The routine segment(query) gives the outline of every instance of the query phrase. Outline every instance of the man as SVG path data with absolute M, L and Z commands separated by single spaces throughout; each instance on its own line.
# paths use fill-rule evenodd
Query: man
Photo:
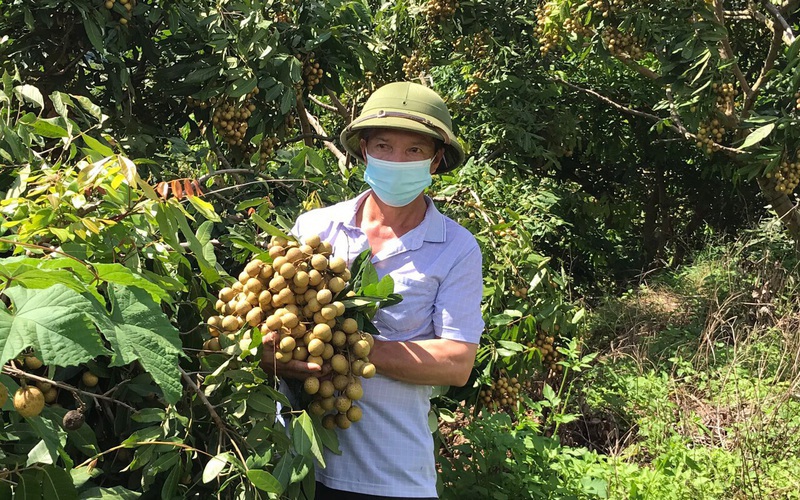
M 437 498 L 434 444 L 428 424 L 429 401 L 432 385 L 464 385 L 470 376 L 483 326 L 480 309 L 482 291 L 481 256 L 476 240 L 466 229 L 439 213 L 431 200 L 422 193 L 431 184 L 431 174 L 452 170 L 463 162 L 464 152 L 452 130 L 450 114 L 443 100 L 433 90 L 418 84 L 400 81 L 380 88 L 368 99 L 360 116 L 344 129 L 340 137 L 345 149 L 353 156 L 367 163 L 364 178 L 371 189 L 348 201 L 300 215 L 292 232 L 298 237 L 316 234 L 332 244 L 334 254 L 350 262 L 368 247 L 380 278 L 390 273 L 403 302 L 378 311 L 373 322 L 382 335 L 378 336 L 368 359 L 378 368 L 376 377 L 363 380 L 364 396 L 359 402 L 364 416 L 348 430 L 338 432 L 341 455 L 325 452 L 326 468 L 317 468 L 317 499 Z M 277 367 L 269 349 L 265 349 L 264 367 L 287 378 L 304 379 L 320 372 L 320 366 L 295 360 Z

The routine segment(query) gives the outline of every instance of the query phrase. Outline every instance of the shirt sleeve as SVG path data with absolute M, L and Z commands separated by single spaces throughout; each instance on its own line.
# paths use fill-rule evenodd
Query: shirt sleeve
M 454 262 L 450 270 L 441 284 L 435 301 L 433 314 L 434 332 L 437 337 L 473 343 L 479 343 L 484 326 L 480 305 L 482 298 L 483 285 L 482 270 L 482 257 L 478 245 L 474 244 L 471 249 Z

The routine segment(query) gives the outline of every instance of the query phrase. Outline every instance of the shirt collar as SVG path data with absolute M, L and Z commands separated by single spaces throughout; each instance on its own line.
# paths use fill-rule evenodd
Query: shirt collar
M 439 212 L 431 198 L 426 195 L 424 198 L 427 206 L 424 218 L 420 225 L 411 232 L 422 235 L 422 241 L 435 242 L 442 242 L 446 241 L 446 230 L 445 217 Z M 334 222 L 338 222 L 350 228 L 356 228 L 356 214 L 359 208 L 371 191 L 368 189 L 352 199 L 345 201 L 341 211 L 337 211 L 333 218 Z M 417 236 L 413 239 L 417 240 Z

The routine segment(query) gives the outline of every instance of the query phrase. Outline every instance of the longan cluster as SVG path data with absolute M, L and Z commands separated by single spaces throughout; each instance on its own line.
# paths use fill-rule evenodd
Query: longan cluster
M 417 78 L 421 75 L 425 74 L 428 71 L 430 64 L 428 56 L 416 50 L 412 52 L 411 56 L 403 56 L 404 63 L 403 66 L 403 71 L 407 79 L 411 80 Z
M 312 52 L 306 62 L 305 62 L 303 71 L 305 86 L 309 91 L 319 84 L 324 74 L 324 70 L 320 66 L 319 62 L 315 61 L 314 55 Z
M 367 359 L 373 343 L 371 335 L 359 331 L 356 320 L 344 317 L 345 305 L 337 299 L 351 277 L 343 258 L 331 257 L 332 246 L 315 235 L 307 238 L 301 243 L 274 236 L 267 247 L 272 260 L 271 265 L 255 258 L 247 264 L 234 284 L 220 290 L 215 308 L 221 314 L 208 318 L 210 338 L 203 347 L 210 350 L 219 350 L 218 336 L 225 333 L 231 341 L 237 340 L 236 333 L 246 326 L 258 328 L 263 336 L 274 339 L 276 362 L 285 363 L 294 359 L 331 367 L 334 375 L 331 381 L 310 377 L 304 383 L 304 392 L 316 396 L 309 406 L 310 413 L 321 415 L 336 410 L 323 418 L 323 425 L 345 429 L 361 418 L 361 409 L 352 404 L 364 395 L 358 377 L 370 378 L 376 374 L 375 366 Z M 250 342 L 250 331 L 245 331 L 239 340 L 243 350 L 248 350 Z
M 552 50 L 558 47 L 563 42 L 563 38 L 558 26 L 551 20 L 551 16 L 558 10 L 558 4 L 551 1 L 537 5 L 535 13 L 537 21 L 537 25 L 535 29 L 535 35 L 539 42 L 539 49 L 542 56 L 546 55 Z
M 795 110 L 800 111 L 800 92 L 796 92 L 793 97 L 795 98 Z
M 531 383 L 528 379 L 523 383 L 516 377 L 509 377 L 506 375 L 501 375 L 489 386 L 481 390 L 478 395 L 485 406 L 497 411 L 502 408 L 512 408 L 516 407 L 520 400 L 520 395 L 525 390 L 531 390 Z
M 29 385 L 24 375 L 21 381 L 21 385 L 15 393 L 12 401 L 14 408 L 20 416 L 27 418 L 40 415 L 46 405 L 60 406 L 57 401 L 59 396 L 59 389 L 48 380 L 36 380 L 35 385 Z M 28 374 L 39 371 L 47 373 L 47 369 L 39 358 L 29 353 L 18 360 Z M 67 412 L 68 418 L 64 418 L 64 426 L 72 431 L 78 428 L 83 424 L 83 404 L 80 409 Z M 99 383 L 99 378 L 89 371 L 85 371 L 81 376 L 82 385 L 87 388 L 95 387 Z M 4 405 L 9 396 L 7 387 L 0 382 L 0 408 Z
M 274 18 L 275 22 L 289 24 L 291 24 L 292 20 L 291 14 L 289 12 L 283 11 L 277 11 Z
M 120 24 L 124 25 L 128 23 L 132 11 L 136 4 L 136 0 L 106 0 L 104 3 L 104 7 L 109 10 L 113 9 L 115 4 L 118 2 L 124 7 L 126 11 L 126 15 L 119 19 Z
M 555 350 L 555 339 L 553 336 L 549 336 L 544 332 L 540 331 L 537 335 L 537 337 L 533 344 L 540 352 L 542 356 L 542 362 L 545 368 L 549 370 L 551 374 L 563 371 L 563 366 L 558 364 L 561 355 Z
M 217 106 L 212 116 L 212 122 L 217 131 L 223 139 L 230 145 L 241 146 L 248 128 L 247 121 L 256 107 L 254 103 L 250 102 L 251 95 L 248 95 L 248 99 L 243 103 L 227 101 L 222 104 Z
M 796 151 L 794 162 L 790 161 L 790 155 L 786 155 L 780 165 L 779 169 L 775 172 L 768 172 L 766 175 L 767 178 L 774 178 L 776 183 L 776 190 L 784 194 L 788 194 L 793 192 L 800 182 L 800 150 Z
M 615 28 L 610 28 L 603 33 L 603 38 L 610 53 L 615 56 L 623 56 L 635 60 L 640 59 L 644 56 L 645 52 L 643 48 L 641 39 L 630 33 L 624 33 Z
M 485 29 L 480 32 L 465 36 L 461 36 L 454 42 L 454 51 L 464 54 L 470 58 L 478 60 L 488 57 L 488 44 L 490 36 L 489 29 Z
M 526 298 L 528 293 L 528 288 L 525 286 L 520 286 L 516 284 L 512 284 L 511 287 L 512 293 L 515 297 L 522 298 Z
M 459 2 L 456 0 L 427 0 L 423 10 L 426 16 L 428 24 L 434 24 L 448 17 L 452 17 L 459 6 Z
M 607 18 L 610 14 L 615 13 L 622 9 L 625 5 L 625 0 L 587 0 L 585 5 L 594 10 L 600 12 L 603 18 Z
M 725 136 L 726 129 L 716 117 L 709 122 L 701 122 L 699 126 L 697 135 L 699 140 L 696 144 L 698 148 L 703 149 L 708 155 L 720 149 L 719 144 Z
M 260 145 L 259 158 L 259 165 L 264 166 L 274 154 L 275 148 L 279 145 L 280 141 L 277 137 L 272 136 L 263 138 Z
M 464 101 L 468 103 L 480 93 L 480 88 L 478 84 L 473 82 L 473 83 L 469 84 L 465 91 L 466 96 Z
M 711 88 L 716 94 L 716 104 L 720 110 L 728 114 L 730 114 L 733 110 L 734 101 L 738 93 L 738 92 L 734 87 L 733 83 L 712 83 Z

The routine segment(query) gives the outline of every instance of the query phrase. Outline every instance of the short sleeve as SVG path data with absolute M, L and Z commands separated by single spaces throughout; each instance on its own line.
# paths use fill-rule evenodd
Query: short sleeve
M 434 306 L 433 317 L 435 335 L 442 338 L 473 343 L 479 343 L 484 326 L 480 305 L 482 298 L 483 285 L 482 272 L 482 258 L 479 246 L 475 242 L 470 249 L 457 260 L 453 264 L 450 270 L 440 285 Z

